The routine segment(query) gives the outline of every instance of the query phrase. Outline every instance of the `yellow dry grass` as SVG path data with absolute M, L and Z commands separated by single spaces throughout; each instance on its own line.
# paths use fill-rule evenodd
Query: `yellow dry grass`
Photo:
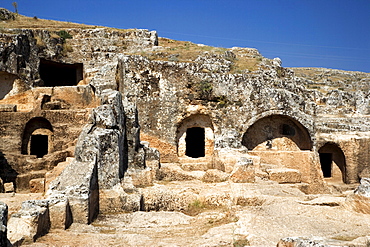
M 17 15 L 17 16 L 15 20 L 10 20 L 1 22 L 0 25 L 1 28 L 12 28 L 16 29 L 17 28 L 38 29 L 46 29 L 57 30 L 61 29 L 78 28 L 95 28 L 98 26 L 94 26 L 88 25 L 69 22 L 56 21 L 52 20 L 40 19 L 36 17 L 28 17 L 20 15 Z
M 193 62 L 197 57 L 205 52 L 219 55 L 225 53 L 228 49 L 226 48 L 209 46 L 196 44 L 188 41 L 179 41 L 166 38 L 158 38 L 159 45 L 163 47 L 162 52 L 147 52 L 149 51 L 134 54 L 145 56 L 152 60 L 158 60 L 182 62 Z M 87 25 L 83 24 L 68 22 L 40 19 L 36 17 L 30 17 L 19 15 L 15 18 L 17 19 L 0 22 L 0 32 L 12 32 L 7 29 L 46 29 L 50 31 L 57 31 L 76 28 L 84 29 L 93 28 L 104 28 L 101 26 Z M 232 60 L 233 64 L 230 73 L 241 73 L 245 70 L 253 71 L 257 69 L 262 57 L 244 56 L 238 57 Z M 122 32 L 126 32 L 129 30 L 110 28 L 110 29 Z M 42 40 L 37 40 L 40 45 L 42 45 Z

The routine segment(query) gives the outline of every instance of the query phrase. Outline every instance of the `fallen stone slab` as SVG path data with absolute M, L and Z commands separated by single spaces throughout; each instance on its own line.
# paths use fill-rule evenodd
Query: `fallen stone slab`
M 256 176 L 255 172 L 255 168 L 253 165 L 253 160 L 244 157 L 240 157 L 233 169 L 233 170 L 230 175 L 230 180 L 235 183 L 251 183 L 255 182 L 255 176 Z
M 32 200 L 23 202 L 21 210 L 11 216 L 8 223 L 8 237 L 12 245 L 29 244 L 34 242 L 38 238 L 48 233 L 50 228 L 50 224 L 48 202 L 47 200 Z

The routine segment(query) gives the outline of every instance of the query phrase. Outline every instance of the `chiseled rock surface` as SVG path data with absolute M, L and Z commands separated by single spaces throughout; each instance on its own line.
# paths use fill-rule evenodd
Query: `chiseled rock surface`
M 267 172 L 270 180 L 275 181 L 279 183 L 298 183 L 302 182 L 301 178 L 301 174 L 299 170 L 294 169 L 282 168 L 276 168 L 274 169 L 267 169 Z
M 11 216 L 8 222 L 8 237 L 10 241 L 13 245 L 28 244 L 33 242 L 39 237 L 44 235 L 48 232 L 50 228 L 50 224 L 48 202 L 47 200 L 33 200 L 23 202 L 21 210 L 17 213 Z
M 98 181 L 97 166 L 95 162 L 83 162 L 74 160 L 66 167 L 59 177 L 56 178 L 49 186 L 49 190 L 46 194 L 50 197 L 59 196 L 60 194 L 64 195 L 68 198 L 74 223 L 75 222 L 89 224 L 95 219 L 99 211 L 99 202 Z
M 121 96 L 119 92 L 111 90 L 106 90 L 102 96 L 104 100 L 102 105 L 94 109 L 93 110 L 90 119 L 90 123 L 85 127 L 80 135 L 76 146 L 75 155 L 77 161 L 86 162 L 95 162 L 97 165 L 99 189 L 109 189 L 118 184 L 123 176 L 125 163 L 124 159 L 126 150 L 124 150 L 125 131 L 124 112 Z
M 69 201 L 66 195 L 61 194 L 59 195 L 55 194 L 48 198 L 49 207 L 50 227 L 52 229 L 60 229 L 64 230 L 68 228 L 72 223 L 72 215 L 69 203 Z

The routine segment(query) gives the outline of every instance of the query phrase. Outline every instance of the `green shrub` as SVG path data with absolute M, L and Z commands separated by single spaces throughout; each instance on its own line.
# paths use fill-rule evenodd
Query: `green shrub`
M 196 89 L 199 95 L 199 98 L 203 100 L 212 100 L 213 87 L 212 82 L 211 82 L 207 80 L 203 80 L 199 82 Z
M 73 38 L 71 34 L 70 35 L 67 31 L 63 30 L 60 30 L 62 31 L 58 31 L 57 33 L 61 38 L 66 39 L 71 39 Z

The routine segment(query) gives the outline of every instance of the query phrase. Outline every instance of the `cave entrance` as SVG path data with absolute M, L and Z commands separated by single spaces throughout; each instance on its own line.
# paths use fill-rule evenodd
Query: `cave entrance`
M 30 153 L 31 155 L 35 155 L 38 157 L 36 158 L 41 158 L 48 153 L 48 135 L 33 135 L 31 136 L 30 145 Z
M 332 161 L 333 163 L 332 157 L 332 153 L 321 153 L 319 154 L 321 167 L 323 174 L 324 178 L 332 177 Z
M 214 132 L 213 125 L 211 119 L 208 115 L 202 114 L 195 114 L 186 118 L 178 124 L 176 142 L 177 140 L 177 155 L 180 157 L 189 157 L 193 158 L 206 157 L 211 157 L 214 153 Z
M 73 86 L 77 85 L 79 81 L 83 79 L 83 64 L 81 63 L 71 64 L 67 64 L 55 62 L 43 59 L 40 59 L 40 65 L 39 70 L 40 76 L 44 83 L 44 87 L 65 86 Z
M 319 150 L 320 163 L 324 178 L 329 179 L 336 182 L 342 182 L 346 183 L 347 179 L 346 178 L 346 165 L 345 156 L 342 150 L 337 144 L 333 143 L 327 143 L 322 146 Z
M 194 127 L 192 128 L 188 128 L 186 132 L 186 139 L 185 137 L 186 145 L 186 150 L 185 155 L 189 157 L 195 158 L 204 157 L 205 155 L 205 132 L 204 128 L 198 127 Z

